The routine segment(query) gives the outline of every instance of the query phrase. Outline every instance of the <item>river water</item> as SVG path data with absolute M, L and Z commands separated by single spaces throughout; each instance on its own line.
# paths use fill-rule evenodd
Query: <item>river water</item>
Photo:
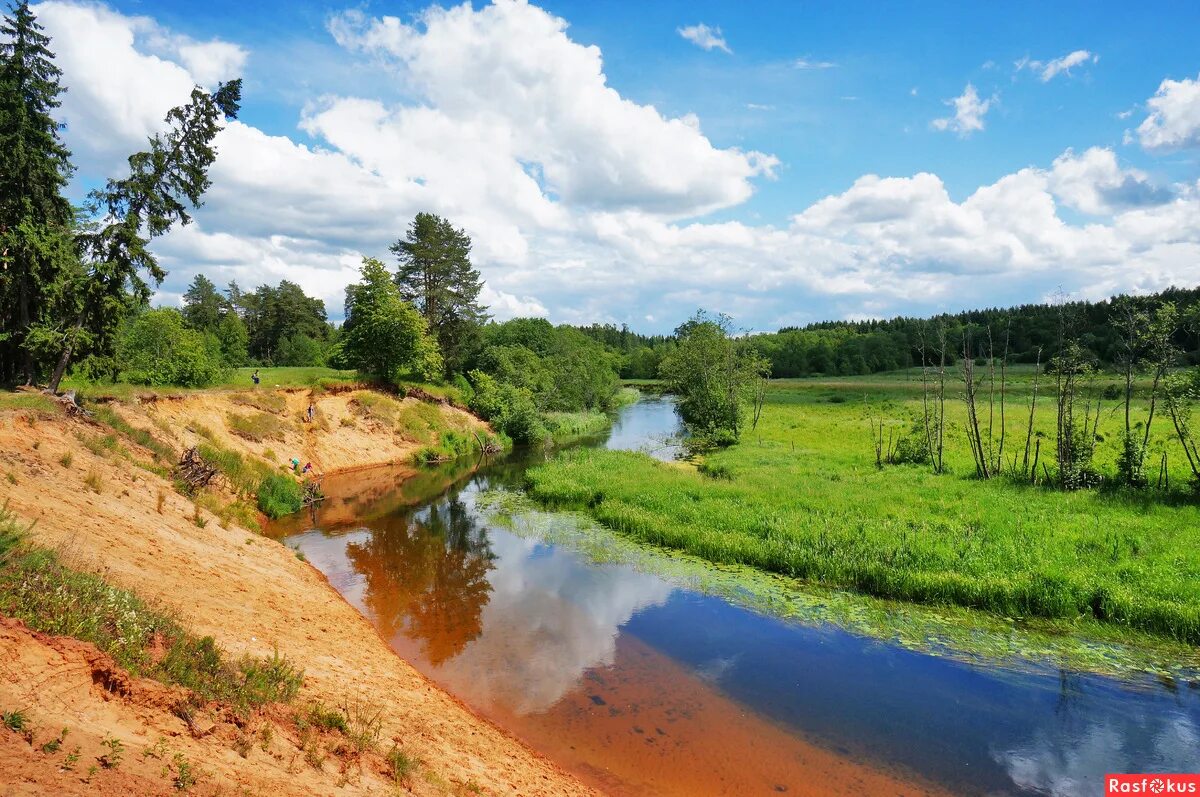
M 289 518 L 276 529 L 370 620 L 399 654 L 448 691 L 584 780 L 612 794 L 1008 794 L 1099 795 L 1105 772 L 1200 772 L 1200 680 L 1174 675 L 1117 679 L 1032 660 L 1016 665 L 903 644 L 886 626 L 905 622 L 906 610 L 875 606 L 873 631 L 821 615 L 799 616 L 752 597 L 754 576 L 731 581 L 718 570 L 652 550 L 641 550 L 574 516 L 537 510 L 519 496 L 523 470 L 536 458 L 526 453 L 480 467 L 461 462 L 433 469 L 380 468 L 327 479 L 329 498 L 314 514 Z M 581 444 L 640 450 L 671 460 L 679 422 L 669 399 L 645 399 L 623 410 L 608 435 Z M 817 594 L 808 607 L 860 599 Z

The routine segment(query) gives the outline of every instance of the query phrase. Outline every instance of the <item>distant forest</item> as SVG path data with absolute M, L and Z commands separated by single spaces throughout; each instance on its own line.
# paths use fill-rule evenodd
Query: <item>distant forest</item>
M 905 317 L 857 322 L 825 321 L 750 337 L 754 348 L 769 361 L 773 378 L 864 375 L 921 365 L 922 349 L 929 364 L 939 358 L 944 332 L 946 364 L 954 364 L 962 354 L 964 334 L 972 341 L 972 350 L 982 356 L 979 345 L 986 346 L 989 329 L 996 357 L 1002 356 L 1007 342 L 1007 361 L 1024 363 L 1047 362 L 1057 353 L 1063 339 L 1077 342 L 1103 367 L 1119 361 L 1122 344 L 1114 303 L 1129 302 L 1142 312 L 1151 313 L 1165 303 L 1174 303 L 1184 321 L 1174 333 L 1173 342 L 1184 355 L 1179 365 L 1200 365 L 1200 288 L 1186 289 L 1170 288 L 1160 293 L 1136 297 L 1114 297 L 1108 301 L 1029 304 L 1011 308 L 991 308 L 925 318 Z M 621 377 L 629 379 L 657 378 L 661 360 L 674 344 L 674 336 L 645 336 L 615 325 L 589 325 L 577 329 L 623 355 Z

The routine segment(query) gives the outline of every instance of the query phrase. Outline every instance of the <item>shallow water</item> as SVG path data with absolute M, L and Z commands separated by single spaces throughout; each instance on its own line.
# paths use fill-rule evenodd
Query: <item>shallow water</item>
M 614 794 L 906 793 L 1094 795 L 1105 772 L 1200 771 L 1200 681 L 1178 677 L 1115 679 L 1032 661 L 1020 666 L 911 649 L 888 633 L 854 634 L 845 624 L 792 617 L 748 599 L 737 587 L 714 589 L 693 569 L 682 576 L 659 551 L 597 557 L 594 547 L 624 544 L 602 529 L 504 498 L 517 489 L 530 457 L 516 457 L 472 471 L 470 462 L 424 471 L 384 468 L 327 479 L 330 498 L 313 516 L 288 520 L 280 529 L 407 661 L 476 709 L 581 777 Z M 608 438 L 589 442 L 670 458 L 677 421 L 670 401 L 651 398 L 624 409 Z

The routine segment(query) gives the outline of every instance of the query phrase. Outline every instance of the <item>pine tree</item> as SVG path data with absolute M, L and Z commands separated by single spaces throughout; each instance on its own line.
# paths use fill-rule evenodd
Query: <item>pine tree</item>
M 470 260 L 471 239 L 463 230 L 454 228 L 448 220 L 431 213 L 419 213 L 410 226 L 405 239 L 397 241 L 389 250 L 398 257 L 399 265 L 396 281 L 403 299 L 415 305 L 424 317 L 441 350 L 447 374 L 460 368 L 473 338 L 489 315 L 477 300 L 483 285 L 478 271 L 472 267 Z
M 190 328 L 202 331 L 214 331 L 227 308 L 227 301 L 218 291 L 214 283 L 202 274 L 198 274 L 183 295 L 184 306 L 182 313 L 185 321 Z
M 0 381 L 13 381 L 19 373 L 29 383 L 34 377 L 34 362 L 25 340 L 31 325 L 39 316 L 64 271 L 75 258 L 71 237 L 73 209 L 61 193 L 71 174 L 70 155 L 59 137 L 60 126 L 52 114 L 59 105 L 61 71 L 54 64 L 49 41 L 26 2 L 19 2 L 0 26 L 0 155 Z
M 234 119 L 239 109 L 241 80 L 224 83 L 212 95 L 198 87 L 193 89 L 189 104 L 171 109 L 165 118 L 169 129 L 149 139 L 150 149 L 130 155 L 128 176 L 120 180 L 110 179 L 104 188 L 91 192 L 90 207 L 98 221 L 76 237 L 83 258 L 79 267 L 66 278 L 59 305 L 30 331 L 42 352 L 57 352 L 57 361 L 48 387 L 55 392 L 73 357 L 83 353 L 110 355 L 118 326 L 131 310 L 149 300 L 152 282 L 156 287 L 166 275 L 148 246 L 152 239 L 166 233 L 174 224 L 187 225 L 191 219 L 188 207 L 198 207 L 210 183 L 207 173 L 217 154 L 212 142 L 220 128 L 221 118 Z

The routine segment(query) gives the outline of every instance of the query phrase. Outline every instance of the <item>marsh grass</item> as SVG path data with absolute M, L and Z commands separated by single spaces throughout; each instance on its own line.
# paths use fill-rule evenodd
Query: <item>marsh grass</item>
M 612 420 L 610 416 L 605 413 L 593 410 L 580 412 L 549 412 L 542 415 L 543 422 L 550 435 L 554 440 L 559 441 L 577 437 L 601 434 L 611 426 Z
M 875 469 L 862 397 L 829 404 L 829 383 L 773 385 L 761 424 L 738 444 L 706 456 L 702 466 L 709 475 L 661 464 L 640 453 L 596 450 L 569 451 L 528 471 L 530 494 L 545 504 L 581 509 L 605 525 L 637 540 L 686 551 L 716 563 L 736 563 L 883 597 L 988 610 L 1006 617 L 1089 618 L 1200 645 L 1200 549 L 1195 538 L 1200 512 L 1186 493 L 1107 491 L 1062 492 L 1003 479 L 975 480 L 958 406 L 948 405 L 947 457 L 950 473 L 935 477 L 926 466 L 907 465 Z M 908 382 L 889 380 L 867 400 L 890 401 L 900 429 L 921 400 Z M 1116 417 L 1103 415 L 1097 458 L 1103 468 L 1115 461 Z M 1048 401 L 1035 421 L 1039 430 L 1052 435 L 1054 406 Z M 1156 445 L 1169 446 L 1165 425 Z

